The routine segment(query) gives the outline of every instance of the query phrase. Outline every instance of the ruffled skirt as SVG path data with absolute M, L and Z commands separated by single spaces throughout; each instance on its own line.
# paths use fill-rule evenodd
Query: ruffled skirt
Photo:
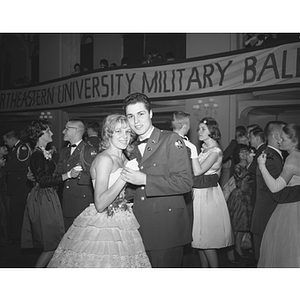
M 226 247 L 231 245 L 235 242 L 231 228 L 231 222 L 226 202 L 222 191 L 219 185 L 215 187 L 199 189 L 194 189 L 194 199 L 193 203 L 194 215 L 194 219 L 192 233 L 193 238 L 192 245 L 193 248 L 206 249 L 214 249 Z
M 112 216 L 108 216 L 106 212 L 98 213 L 94 205 L 93 203 L 87 208 L 77 217 L 72 225 L 64 236 L 47 267 L 68 268 L 130 268 L 151 267 L 148 257 L 145 252 L 144 246 L 138 230 L 139 225 L 130 207 L 128 211 L 117 211 Z

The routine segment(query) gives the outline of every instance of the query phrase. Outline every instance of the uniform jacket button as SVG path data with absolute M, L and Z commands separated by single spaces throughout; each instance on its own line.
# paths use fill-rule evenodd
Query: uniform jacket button
M 144 201 L 145 199 L 145 197 L 141 197 L 141 200 Z

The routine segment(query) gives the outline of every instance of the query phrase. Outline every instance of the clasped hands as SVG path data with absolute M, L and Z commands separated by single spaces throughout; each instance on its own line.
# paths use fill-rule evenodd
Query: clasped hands
M 68 178 L 77 178 L 82 170 L 83 170 L 81 166 L 77 165 L 68 172 L 67 171 Z
M 138 170 L 134 170 L 130 168 L 125 166 L 122 171 L 121 174 L 121 179 L 125 181 L 126 182 L 136 185 L 146 185 L 146 179 L 147 177 L 145 173 L 141 172 Z

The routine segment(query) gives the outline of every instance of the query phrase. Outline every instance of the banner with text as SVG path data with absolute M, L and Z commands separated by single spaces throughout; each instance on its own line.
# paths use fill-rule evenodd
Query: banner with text
M 81 104 L 120 100 L 124 99 L 129 94 L 135 92 L 145 93 L 150 98 L 173 98 L 183 97 L 188 98 L 209 93 L 223 93 L 243 89 L 252 90 L 263 87 L 293 84 L 300 84 L 300 43 L 292 43 L 270 48 L 238 54 L 183 62 L 156 66 L 106 70 L 74 77 L 63 78 L 54 82 L 28 87 L 0 91 L 0 112 L 11 111 L 41 109 L 52 109 Z

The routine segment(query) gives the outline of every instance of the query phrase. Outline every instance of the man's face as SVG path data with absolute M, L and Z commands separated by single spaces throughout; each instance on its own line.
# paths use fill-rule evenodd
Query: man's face
M 8 153 L 8 151 L 6 147 L 5 146 L 1 146 L 0 149 L 0 154 L 1 156 L 9 154 Z
M 72 143 L 76 138 L 77 130 L 78 132 L 78 127 L 75 123 L 69 122 L 67 122 L 67 123 L 64 130 L 62 132 L 64 136 L 63 139 L 64 141 L 68 141 Z
M 126 107 L 126 114 L 129 124 L 131 128 L 137 135 L 142 136 L 144 135 L 151 129 L 152 125 L 152 109 L 149 113 L 145 106 L 143 102 L 139 102 L 135 104 L 131 104 Z
M 13 147 L 15 144 L 15 140 L 11 138 L 7 138 L 5 135 L 3 138 L 4 144 L 10 148 L 14 148 Z
M 256 135 L 255 137 L 251 131 L 250 133 L 249 137 L 250 135 L 249 141 L 251 146 L 255 148 L 259 145 L 258 143 L 259 139 Z

